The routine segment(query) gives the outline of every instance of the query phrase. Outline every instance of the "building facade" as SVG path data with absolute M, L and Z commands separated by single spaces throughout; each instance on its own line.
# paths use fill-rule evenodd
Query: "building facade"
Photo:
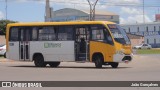
M 48 0 L 46 0 L 45 15 L 45 21 L 54 21 L 58 22 L 63 21 L 77 21 L 75 20 L 82 21 L 88 21 L 90 17 L 90 11 L 88 10 L 89 11 L 85 10 L 81 10 L 70 8 L 66 8 L 54 11 L 53 12 L 53 8 L 50 7 L 50 1 Z M 107 21 L 111 21 L 119 24 L 119 15 L 115 14 L 116 13 L 106 11 L 102 11 L 96 10 L 95 13 L 95 20 Z
M 56 11 L 52 11 L 52 14 L 51 21 L 74 21 L 79 20 L 77 21 L 82 20 L 87 21 L 89 20 L 90 12 L 85 10 L 81 10 L 69 8 L 63 8 L 65 9 L 61 9 Z M 116 14 L 112 12 L 103 11 L 99 11 L 97 10 L 95 14 L 95 20 L 111 21 L 117 23 L 119 23 L 119 15 Z
M 146 43 L 152 45 L 152 47 L 156 48 L 160 48 L 160 22 L 153 22 L 151 23 L 145 23 L 139 24 L 135 24 L 121 25 L 122 28 L 125 29 L 126 32 L 131 34 L 144 36 L 144 43 Z

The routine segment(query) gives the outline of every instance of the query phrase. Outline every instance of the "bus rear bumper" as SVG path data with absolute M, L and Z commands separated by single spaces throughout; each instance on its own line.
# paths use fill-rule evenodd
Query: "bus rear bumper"
M 115 54 L 113 57 L 113 62 L 126 63 L 131 62 L 133 58 L 133 54 L 128 55 L 124 54 Z

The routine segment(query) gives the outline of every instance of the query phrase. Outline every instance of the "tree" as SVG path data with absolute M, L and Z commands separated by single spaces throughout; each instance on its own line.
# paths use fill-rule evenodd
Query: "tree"
M 0 20 L 0 35 L 5 35 L 6 31 L 6 28 L 7 24 L 12 23 L 16 23 L 18 21 L 6 20 Z

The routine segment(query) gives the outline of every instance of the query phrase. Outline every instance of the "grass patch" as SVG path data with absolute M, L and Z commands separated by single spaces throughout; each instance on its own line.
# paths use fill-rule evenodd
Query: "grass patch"
M 160 49 L 140 49 L 142 50 L 137 50 L 137 54 L 160 54 Z

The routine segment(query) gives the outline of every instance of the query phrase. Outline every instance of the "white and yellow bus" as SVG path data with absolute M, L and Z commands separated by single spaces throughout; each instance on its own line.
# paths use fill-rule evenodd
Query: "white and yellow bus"
M 102 65 L 110 65 L 114 68 L 118 67 L 119 63 L 126 62 L 130 62 L 132 59 L 132 53 L 131 44 L 129 39 L 126 34 L 126 33 L 121 27 L 114 23 L 106 21 L 77 21 L 73 22 L 46 22 L 26 23 L 22 23 L 8 24 L 7 27 L 6 40 L 8 41 L 6 42 L 7 48 L 7 58 L 12 60 L 27 61 L 34 61 L 35 66 L 40 67 L 45 67 L 48 63 L 51 67 L 55 67 L 59 66 L 60 62 L 94 62 L 96 67 L 101 69 Z

